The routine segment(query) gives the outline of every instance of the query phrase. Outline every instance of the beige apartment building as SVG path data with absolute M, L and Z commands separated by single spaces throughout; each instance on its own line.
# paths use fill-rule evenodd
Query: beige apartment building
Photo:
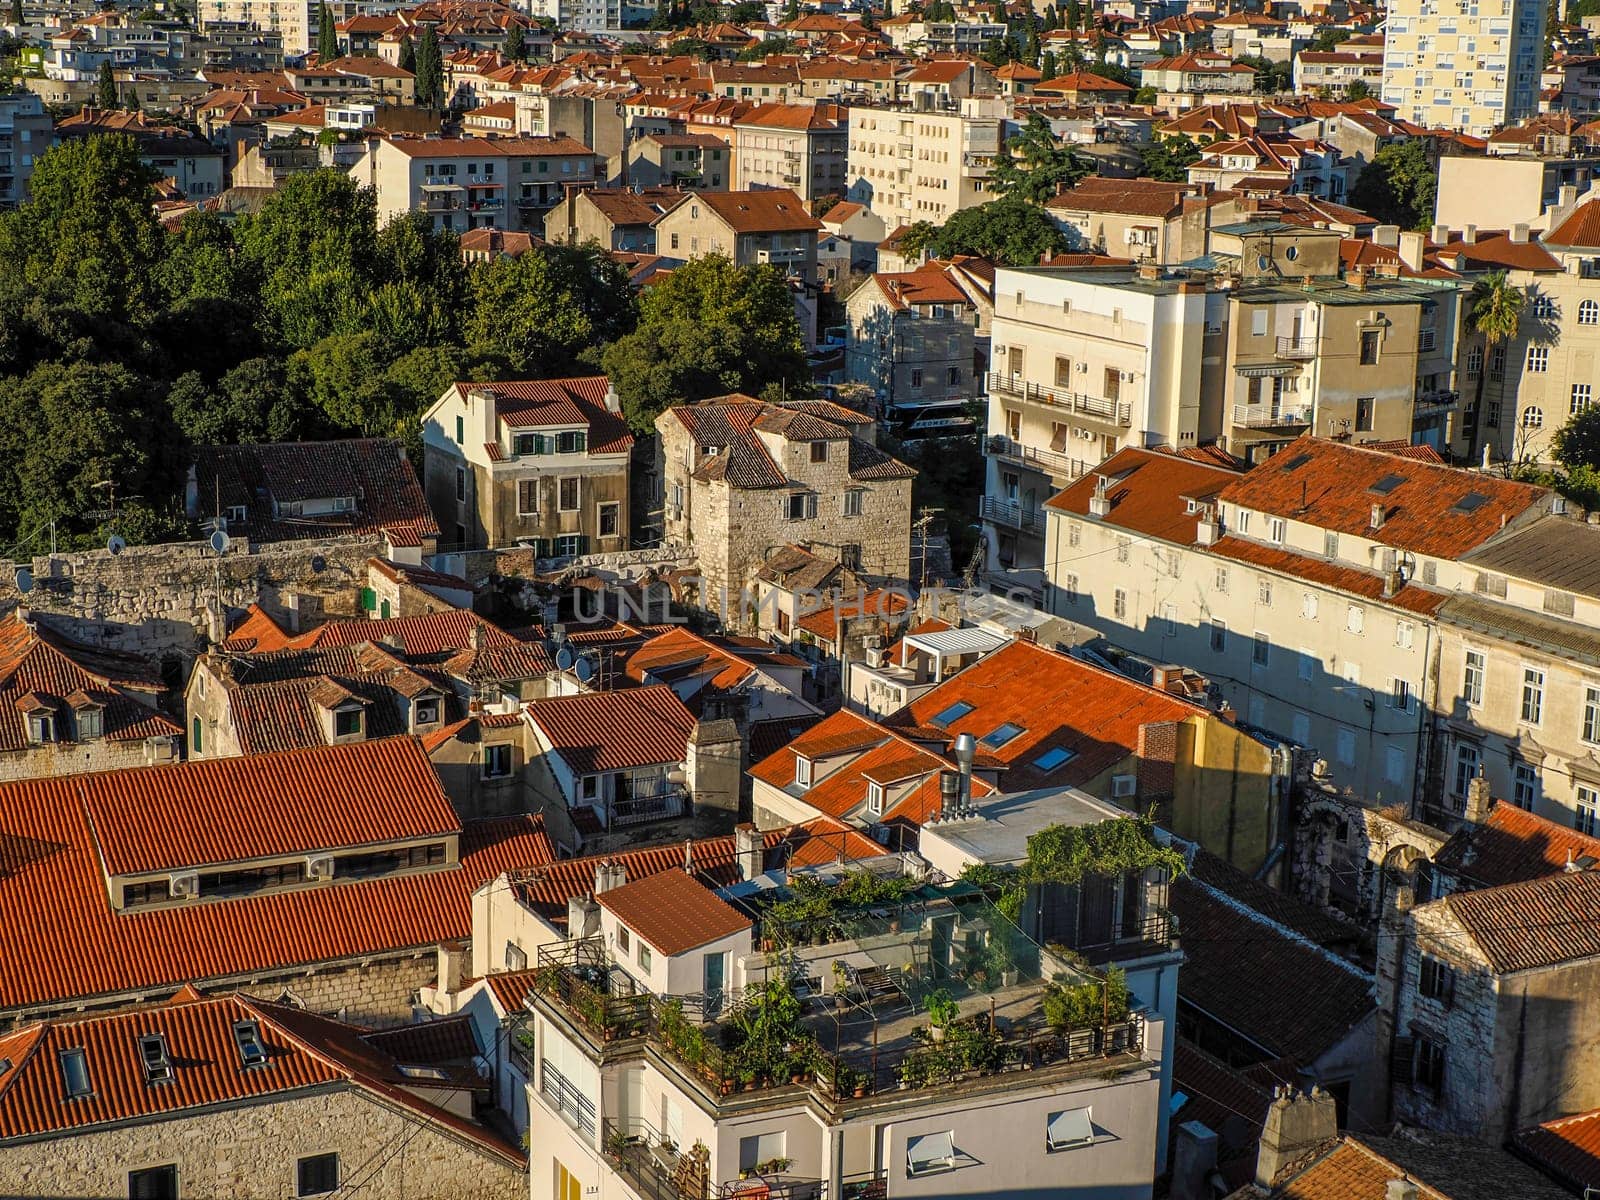
M 846 184 L 846 149 L 848 130 L 842 106 L 821 101 L 813 104 L 761 104 L 732 126 L 733 189 L 790 189 L 808 203 L 828 194 L 844 195 Z
M 743 191 L 692 193 L 687 200 L 670 206 L 655 220 L 656 238 L 654 252 L 665 258 L 683 261 L 714 254 L 726 256 L 739 266 L 770 265 L 811 285 L 817 282 L 817 233 L 823 228 L 793 190 L 773 188 Z M 802 321 L 802 331 L 808 331 L 807 323 Z
M 1326 761 L 1334 783 L 1382 804 L 1413 804 L 1427 795 L 1433 715 L 1448 698 L 1449 676 L 1441 676 L 1441 615 L 1473 581 L 1466 557 L 1538 521 L 1556 505 L 1548 490 L 1331 440 L 1303 436 L 1245 475 L 1159 451 L 1125 450 L 1047 504 L 1048 611 L 1097 629 L 1112 642 L 1156 661 L 1182 663 L 1205 674 L 1249 727 L 1273 732 Z
M 920 221 L 941 225 L 956 212 L 991 200 L 987 182 L 990 166 L 1001 149 L 1005 118 L 1004 101 L 995 97 L 971 97 L 960 101 L 958 109 L 922 111 L 859 106 L 850 108 L 848 132 L 848 199 L 870 208 L 891 230 Z
M 1537 113 L 1540 74 L 1545 38 L 1545 7 L 1535 0 L 1394 0 L 1384 24 L 1385 36 L 1382 99 L 1397 109 L 1398 118 L 1428 127 L 1445 127 L 1475 136 L 1486 136 L 1501 126 Z
M 606 376 L 563 379 L 452 384 L 423 416 L 424 490 L 445 538 L 458 548 L 530 547 L 539 555 L 561 557 L 626 549 L 629 543 L 629 460 L 633 441 Z
M 319 5 L 311 0 L 200 0 L 195 11 L 201 30 L 210 24 L 242 23 L 277 32 L 282 36 L 285 56 L 298 57 L 315 48 L 317 42 Z

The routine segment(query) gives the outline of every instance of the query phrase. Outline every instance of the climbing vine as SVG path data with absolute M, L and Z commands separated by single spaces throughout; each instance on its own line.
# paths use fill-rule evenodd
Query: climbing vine
M 1086 875 L 1118 876 L 1159 867 L 1172 877 L 1183 874 L 1187 866 L 1181 852 L 1156 842 L 1153 822 L 1148 818 L 1129 816 L 1084 826 L 1053 825 L 1028 837 L 1026 859 L 1018 868 L 981 863 L 971 864 L 962 871 L 962 878 L 995 896 L 996 907 L 1012 922 L 1019 920 L 1027 886 L 1045 884 L 1077 885 Z

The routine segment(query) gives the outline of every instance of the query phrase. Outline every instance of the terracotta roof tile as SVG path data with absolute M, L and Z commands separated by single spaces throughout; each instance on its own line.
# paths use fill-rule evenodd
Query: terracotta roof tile
M 1481 890 L 1454 894 L 1439 902 L 1447 906 L 1497 972 L 1508 973 L 1600 956 L 1600 871 L 1582 871 Z
M 1587 1188 L 1600 1188 L 1600 1109 L 1554 1120 L 1516 1134 L 1513 1143 L 1518 1152 L 1580 1195 Z
M 1600 863 L 1600 840 L 1501 801 L 1493 805 L 1486 821 L 1480 825 L 1470 825 L 1456 832 L 1433 857 L 1438 869 L 1460 876 L 1479 886 L 1490 887 L 1528 881 L 1562 873 L 1570 862 L 1592 859 Z
M 1221 491 L 1239 478 L 1239 473 L 1217 465 L 1159 451 L 1132 448 L 1123 450 L 1045 502 L 1047 508 L 1088 518 L 1090 503 L 1101 476 L 1111 481 L 1106 491 L 1112 510 L 1105 518 L 1093 518 L 1105 524 L 1182 545 L 1194 545 L 1199 517 L 1187 510 L 1186 500 L 1212 501 Z
M 751 928 L 751 921 L 696 879 L 683 871 L 663 871 L 606 891 L 596 897 L 597 902 L 659 953 L 670 957 Z
M 1578 206 L 1566 219 L 1542 237 L 1543 244 L 1548 245 L 1586 249 L 1600 247 L 1600 200 L 1591 199 Z
M 1450 598 L 1446 593 L 1433 591 L 1408 583 L 1390 596 L 1384 596 L 1385 582 L 1382 575 L 1313 556 L 1297 553 L 1227 535 L 1212 546 L 1209 551 L 1216 556 L 1272 570 L 1369 600 L 1424 615 L 1432 615 Z
M 544 736 L 573 772 L 580 775 L 681 762 L 696 720 L 669 686 L 654 685 L 611 692 L 555 697 L 530 702 L 525 709 L 527 718 Z
M 556 426 L 586 426 L 589 432 L 588 454 L 622 453 L 632 446 L 633 440 L 620 413 L 611 412 L 604 406 L 609 383 L 605 375 L 591 377 L 474 383 L 458 382 L 455 389 L 463 396 L 472 391 L 485 391 L 494 397 L 497 418 L 508 428 L 528 428 Z

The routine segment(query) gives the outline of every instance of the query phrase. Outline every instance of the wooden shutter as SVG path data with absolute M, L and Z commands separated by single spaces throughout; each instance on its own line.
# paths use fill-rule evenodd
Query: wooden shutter
M 1415 1043 L 1413 1038 L 1409 1037 L 1396 1036 L 1391 1047 L 1390 1066 L 1392 1082 L 1410 1084 L 1414 1078 L 1414 1065 Z

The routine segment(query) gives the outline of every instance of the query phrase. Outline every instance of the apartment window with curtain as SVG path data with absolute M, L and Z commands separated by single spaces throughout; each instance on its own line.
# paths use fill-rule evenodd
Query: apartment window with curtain
M 1545 681 L 1545 673 L 1542 669 L 1534 667 L 1524 667 L 1520 716 L 1524 723 L 1537 726 L 1541 724 Z
M 1467 704 L 1475 707 L 1481 705 L 1483 701 L 1486 660 L 1484 652 L 1468 650 L 1466 654 L 1462 690 L 1462 698 Z

